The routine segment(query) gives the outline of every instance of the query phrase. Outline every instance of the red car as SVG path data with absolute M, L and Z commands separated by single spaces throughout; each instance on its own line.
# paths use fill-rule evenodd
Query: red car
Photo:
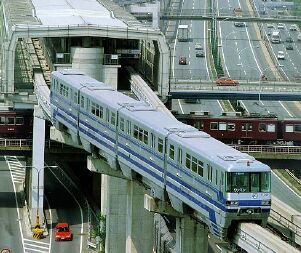
M 180 56 L 179 60 L 179 64 L 182 65 L 186 65 L 187 63 L 186 61 L 186 57 L 182 56 Z
M 217 85 L 233 86 L 237 85 L 238 84 L 240 83 L 236 80 L 234 80 L 228 77 L 221 77 L 217 79 L 216 82 Z
M 55 228 L 55 241 L 67 241 L 68 239 L 70 242 L 73 238 L 72 232 L 70 228 L 69 227 L 68 223 L 58 223 Z

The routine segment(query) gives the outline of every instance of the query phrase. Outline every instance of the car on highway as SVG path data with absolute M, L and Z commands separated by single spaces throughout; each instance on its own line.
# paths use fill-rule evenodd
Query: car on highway
M 246 23 L 244 22 L 234 22 L 234 26 L 237 27 L 246 27 Z
M 295 24 L 291 24 L 289 28 L 290 31 L 297 31 L 297 25 Z
M 215 81 L 217 85 L 222 86 L 235 86 L 240 83 L 236 80 L 232 79 L 229 77 L 220 77 Z
M 297 40 L 300 41 L 301 41 L 301 32 L 299 35 L 298 33 Z
M 291 44 L 287 44 L 286 46 L 286 50 L 293 50 L 293 45 Z
M 73 239 L 73 235 L 68 223 L 58 223 L 55 228 L 55 241 L 71 241 Z
M 267 29 L 268 28 L 274 29 L 275 28 L 273 24 L 268 23 L 267 25 Z
M 282 60 L 286 59 L 285 58 L 285 56 L 284 51 L 278 51 L 277 55 L 277 59 Z
M 277 26 L 278 29 L 285 29 L 285 27 L 284 23 L 278 23 Z
M 287 37 L 286 40 L 286 42 L 291 43 L 293 43 L 294 42 L 292 37 Z
M 204 49 L 202 44 L 200 43 L 196 43 L 195 45 L 195 49 L 196 57 L 204 57 L 205 55 Z
M 186 57 L 182 56 L 180 56 L 179 59 L 179 65 L 186 65 L 187 64 Z

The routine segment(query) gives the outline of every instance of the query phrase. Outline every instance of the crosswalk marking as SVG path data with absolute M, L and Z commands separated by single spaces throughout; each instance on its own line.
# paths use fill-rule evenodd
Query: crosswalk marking
M 23 241 L 24 245 L 25 253 L 37 252 L 38 253 L 49 253 L 50 245 L 49 243 L 41 242 L 43 241 L 32 240 L 24 238 Z
M 26 172 L 25 168 L 22 164 L 17 158 L 18 157 L 12 156 L 5 156 L 6 163 L 7 163 L 9 168 L 11 172 L 12 177 L 12 181 L 15 183 L 20 183 L 22 184 L 25 180 L 25 172 Z

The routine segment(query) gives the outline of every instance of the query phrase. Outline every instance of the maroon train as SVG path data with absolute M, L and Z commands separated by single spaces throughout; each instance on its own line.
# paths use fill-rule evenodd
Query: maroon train
M 2 110 L 4 111 L 0 111 L 0 137 L 3 138 L 32 138 L 33 116 L 33 111 L 31 110 Z
M 195 127 L 226 143 L 239 144 L 273 144 L 277 143 L 284 144 L 290 144 L 301 145 L 301 119 L 286 119 L 280 120 L 276 117 L 253 117 L 229 116 L 211 117 L 205 113 L 199 112 L 193 112 L 189 114 L 180 114 L 174 113 L 174 114 L 178 120 Z

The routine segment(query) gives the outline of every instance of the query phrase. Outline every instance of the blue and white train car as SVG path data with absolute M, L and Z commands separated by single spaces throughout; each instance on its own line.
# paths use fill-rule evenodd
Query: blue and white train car
M 74 140 L 79 140 L 88 152 L 96 152 L 105 157 L 113 168 L 120 168 L 126 176 L 131 177 L 133 172 L 143 177 L 152 189 L 154 195 L 162 200 L 167 193 L 172 206 L 180 212 L 185 206 L 194 211 L 195 215 L 207 223 L 212 233 L 221 238 L 225 238 L 229 230 L 240 221 L 253 221 L 264 225 L 269 214 L 271 202 L 270 187 L 270 168 L 246 154 L 241 153 L 191 126 L 186 125 L 155 110 L 147 104 L 140 102 L 121 93 L 100 82 L 74 70 L 72 71 L 56 71 L 52 73 L 51 96 L 52 120 L 55 125 L 61 129 L 66 129 L 72 136 Z

